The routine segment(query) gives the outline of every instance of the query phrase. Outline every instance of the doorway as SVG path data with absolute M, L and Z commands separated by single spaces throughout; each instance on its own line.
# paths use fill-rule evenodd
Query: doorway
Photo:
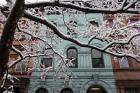
M 59 93 L 73 93 L 73 91 L 69 88 L 65 88 Z
M 93 86 L 89 87 L 86 93 L 107 93 L 105 89 L 101 86 L 97 85 L 91 85 Z

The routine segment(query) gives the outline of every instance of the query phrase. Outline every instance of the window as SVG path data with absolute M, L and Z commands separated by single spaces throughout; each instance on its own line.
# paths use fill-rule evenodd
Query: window
M 34 93 L 48 93 L 48 91 L 44 88 L 41 88 L 37 89 L 38 90 Z
M 130 23 L 134 23 L 139 21 L 139 19 L 137 18 L 132 18 L 128 21 L 130 21 Z
M 125 92 L 123 93 L 139 93 L 139 92 L 138 88 L 125 88 L 124 90 Z
M 16 64 L 16 71 L 22 71 L 20 72 L 26 71 L 26 63 L 23 61 Z
M 46 68 L 53 65 L 52 64 L 53 59 L 51 58 L 42 58 L 41 61 L 41 66 L 42 68 Z
M 108 19 L 106 23 L 106 27 L 108 28 L 112 28 L 113 24 L 113 19 Z
M 128 60 L 127 57 L 121 57 L 123 58 L 118 58 L 119 64 L 121 69 L 122 68 L 129 68 Z
M 73 60 L 71 59 L 75 59 L 71 62 L 73 62 L 74 66 L 71 67 L 76 68 L 78 67 L 77 58 L 77 49 L 75 48 L 69 48 L 67 51 L 67 58 Z
M 98 22 L 97 22 L 93 20 L 94 21 L 89 21 L 89 23 L 97 27 L 99 27 L 99 26 Z
M 140 19 L 138 18 L 131 18 L 129 21 L 129 23 L 134 23 L 140 21 Z M 133 28 L 138 29 L 136 30 L 140 31 L 140 27 L 138 26 L 133 26 Z
M 102 56 L 102 52 L 99 51 L 95 49 L 92 49 L 92 67 L 95 68 L 103 68 L 104 66 L 103 57 Z
M 73 92 L 70 88 L 66 88 L 64 89 L 59 93 L 73 93 Z

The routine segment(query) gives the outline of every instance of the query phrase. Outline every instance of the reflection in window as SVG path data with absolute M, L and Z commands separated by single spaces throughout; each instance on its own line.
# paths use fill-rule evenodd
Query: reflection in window
M 73 60 L 71 59 L 76 59 L 72 61 L 74 65 L 74 66 L 71 67 L 76 68 L 78 67 L 77 58 L 77 49 L 75 48 L 69 48 L 67 51 L 67 58 Z
M 60 93 L 72 93 L 74 92 L 70 89 L 68 88 L 63 89 Z
M 125 92 L 123 93 L 139 93 L 139 92 L 138 88 L 125 88 L 124 90 Z
M 123 58 L 118 58 L 119 64 L 121 69 L 122 68 L 129 68 L 129 65 L 127 57 L 121 57 Z
M 140 19 L 138 18 L 131 18 L 129 21 L 129 23 L 134 23 L 140 21 Z M 133 28 L 138 29 L 136 30 L 140 31 L 140 27 L 138 26 L 133 26 Z
M 48 91 L 44 88 L 41 88 L 37 89 L 38 90 L 34 93 L 48 93 Z
M 103 57 L 102 56 L 102 52 L 98 51 L 99 50 L 92 49 L 92 67 L 95 68 L 103 68 L 104 66 Z
M 54 60 L 51 58 L 42 58 L 41 61 L 41 68 L 46 68 L 52 66 L 52 62 Z

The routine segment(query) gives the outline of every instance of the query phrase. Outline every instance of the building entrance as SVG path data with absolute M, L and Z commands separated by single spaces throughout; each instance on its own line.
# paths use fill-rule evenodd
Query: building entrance
M 66 88 L 64 89 L 59 93 L 73 93 L 73 92 L 70 88 Z
M 90 87 L 89 87 L 86 93 L 107 93 L 105 89 L 102 87 L 98 85 L 94 85 Z

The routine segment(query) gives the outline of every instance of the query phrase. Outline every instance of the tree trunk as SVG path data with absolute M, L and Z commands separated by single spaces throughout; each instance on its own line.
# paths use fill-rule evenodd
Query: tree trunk
M 17 24 L 17 23 L 19 19 L 22 15 L 24 10 L 24 0 L 16 0 L 14 7 L 12 9 L 10 14 L 9 15 L 4 27 L 1 38 L 0 43 L 0 81 L 1 81 L 7 69 L 7 64 L 9 60 L 10 48 L 11 50 L 13 40 L 14 38 L 15 31 Z

